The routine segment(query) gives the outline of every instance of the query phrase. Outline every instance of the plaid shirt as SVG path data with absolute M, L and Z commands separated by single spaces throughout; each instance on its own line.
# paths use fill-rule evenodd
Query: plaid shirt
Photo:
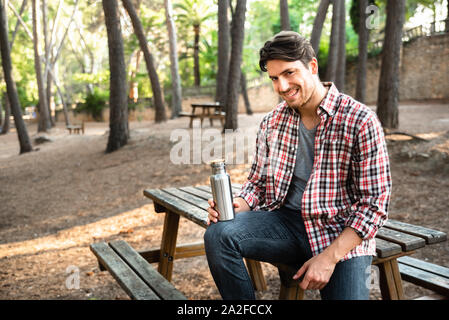
M 376 255 L 374 238 L 378 229 L 387 221 L 387 212 L 391 190 L 391 181 L 389 161 L 382 127 L 376 115 L 372 110 L 348 96 L 340 93 L 332 83 L 322 83 L 330 87 L 326 97 L 320 104 L 318 111 L 321 120 L 317 128 L 315 139 L 314 163 L 310 177 L 303 194 L 301 211 L 313 255 L 317 255 L 332 243 L 347 226 L 353 228 L 362 239 L 362 243 L 345 255 L 342 260 L 346 260 L 356 256 L 369 255 Z M 258 129 L 254 158 L 247 181 L 237 196 L 244 198 L 252 210 L 273 210 L 282 206 L 287 194 L 292 178 L 296 161 L 300 118 L 299 114 L 282 102 L 275 109 L 265 116 Z

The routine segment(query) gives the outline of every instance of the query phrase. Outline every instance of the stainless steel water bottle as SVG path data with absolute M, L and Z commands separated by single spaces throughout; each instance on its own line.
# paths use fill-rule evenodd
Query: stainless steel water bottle
M 225 164 L 225 160 L 219 159 L 221 160 L 215 160 L 211 162 L 212 174 L 210 177 L 210 180 L 214 203 L 215 203 L 215 209 L 219 214 L 219 221 L 225 221 L 234 219 L 235 213 L 233 203 L 233 197 L 230 178 L 229 174 L 226 173 Z

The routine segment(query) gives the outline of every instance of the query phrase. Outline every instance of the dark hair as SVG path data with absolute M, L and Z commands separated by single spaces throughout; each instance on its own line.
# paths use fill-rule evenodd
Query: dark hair
M 262 71 L 267 72 L 266 66 L 268 60 L 274 60 L 295 61 L 300 60 L 306 67 L 312 59 L 316 57 L 315 53 L 309 41 L 297 33 L 292 31 L 282 31 L 273 37 L 273 38 L 266 42 L 259 52 L 260 56 L 259 65 Z

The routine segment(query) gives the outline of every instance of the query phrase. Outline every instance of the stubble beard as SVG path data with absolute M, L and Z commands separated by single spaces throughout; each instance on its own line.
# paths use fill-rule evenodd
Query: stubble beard
M 282 94 L 281 96 L 287 104 L 289 107 L 298 112 L 306 106 L 308 105 L 315 93 L 317 89 L 317 88 L 315 85 L 312 92 L 307 98 L 308 99 L 301 103 L 296 103 L 294 102 L 291 104 L 286 100 Z M 299 90 L 299 94 L 301 95 L 303 91 L 301 87 L 298 86 L 295 90 Z

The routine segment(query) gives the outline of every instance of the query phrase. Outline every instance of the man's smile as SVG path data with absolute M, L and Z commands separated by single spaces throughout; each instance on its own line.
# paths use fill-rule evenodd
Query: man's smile
M 299 88 L 294 88 L 296 89 L 292 89 L 282 94 L 284 98 L 288 99 L 289 100 L 296 99 L 299 94 Z

